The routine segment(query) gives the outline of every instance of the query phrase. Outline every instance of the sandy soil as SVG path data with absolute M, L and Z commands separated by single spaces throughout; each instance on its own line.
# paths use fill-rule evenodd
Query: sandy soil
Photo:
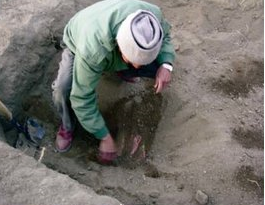
M 263 204 L 264 179 L 263 168 L 264 159 L 263 102 L 264 65 L 263 38 L 263 1 L 255 0 L 244 1 L 214 0 L 198 1 L 182 0 L 170 0 L 164 1 L 152 0 L 151 2 L 160 6 L 172 27 L 172 38 L 177 54 L 172 83 L 162 95 L 153 95 L 153 80 L 141 79 L 139 83 L 133 84 L 122 82 L 114 75 L 104 75 L 98 90 L 100 107 L 111 129 L 116 136 L 122 155 L 115 166 L 101 166 L 95 162 L 98 142 L 77 125 L 76 136 L 71 152 L 64 154 L 54 152 L 54 138 L 59 121 L 52 106 L 50 85 L 56 74 L 57 65 L 60 59 L 60 51 L 58 51 L 53 60 L 47 65 L 47 69 L 42 85 L 38 87 L 41 95 L 32 95 L 23 98 L 23 107 L 25 113 L 38 119 L 43 123 L 47 133 L 42 145 L 47 148 L 42 162 L 47 166 L 59 172 L 64 173 L 81 183 L 92 187 L 97 193 L 113 196 L 126 205 L 165 205 L 180 204 L 194 205 L 199 203 L 195 193 L 200 190 L 208 196 L 208 204 L 243 205 L 256 205 Z M 130 157 L 131 134 L 140 134 L 143 138 L 139 150 Z

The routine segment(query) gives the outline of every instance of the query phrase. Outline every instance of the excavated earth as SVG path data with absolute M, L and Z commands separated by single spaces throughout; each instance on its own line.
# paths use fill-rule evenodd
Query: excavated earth
M 77 11 L 95 2 L 91 0 L 50 0 L 44 1 L 22 0 L 0 1 L 0 98 L 20 122 L 24 122 L 27 116 L 34 117 L 44 128 L 46 133 L 39 149 L 29 146 L 12 149 L 17 139 L 17 132 L 8 122 L 1 118 L 0 123 L 0 137 L 5 144 L 1 143 L 0 204 L 89 204 L 166 205 L 178 204 L 183 205 L 209 204 L 242 205 L 262 205 L 264 197 L 264 61 L 264 4 L 262 0 L 193 0 L 148 0 L 160 6 L 172 27 L 172 39 L 177 55 L 171 84 L 161 95 L 154 94 L 153 80 L 143 79 L 134 84 L 123 82 L 113 73 L 104 73 L 97 91 L 99 106 L 116 141 L 121 155 L 113 166 L 102 166 L 96 162 L 97 149 L 99 142 L 77 124 L 72 149 L 67 153 L 61 154 L 56 152 L 54 148 L 55 135 L 60 121 L 52 103 L 51 84 L 56 76 L 61 53 L 59 44 L 65 24 Z M 142 140 L 138 149 L 132 154 L 131 150 L 135 135 L 142 135 Z

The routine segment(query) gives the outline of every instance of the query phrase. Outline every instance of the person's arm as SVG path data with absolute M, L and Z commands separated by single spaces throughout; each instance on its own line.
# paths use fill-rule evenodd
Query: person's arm
M 171 27 L 167 21 L 163 18 L 162 17 L 161 24 L 164 34 L 164 36 L 162 44 L 160 51 L 156 60 L 160 66 L 161 65 L 164 63 L 167 63 L 171 65 L 173 65 L 175 58 L 175 52 L 173 44 L 171 42 L 170 31 Z
M 98 83 L 103 69 L 101 67 L 105 65 L 88 65 L 86 61 L 82 57 L 76 53 L 74 61 L 73 78 L 72 88 L 70 96 L 71 105 L 81 125 L 89 132 L 93 134 L 96 138 L 101 139 L 105 137 L 109 134 L 109 131 L 105 124 L 105 122 L 98 108 L 95 90 Z

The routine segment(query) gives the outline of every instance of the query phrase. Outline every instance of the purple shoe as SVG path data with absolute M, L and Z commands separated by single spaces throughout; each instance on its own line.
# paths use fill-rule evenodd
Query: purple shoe
M 63 153 L 61 152 L 66 152 L 70 150 L 72 144 L 73 136 L 73 131 L 68 131 L 64 129 L 62 125 L 60 125 L 59 130 L 57 133 L 56 137 L 55 146 L 55 147 L 57 151 Z

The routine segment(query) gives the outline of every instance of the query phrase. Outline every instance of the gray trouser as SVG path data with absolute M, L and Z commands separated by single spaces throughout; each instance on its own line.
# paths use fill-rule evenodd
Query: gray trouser
M 68 48 L 65 48 L 62 53 L 62 58 L 60 63 L 59 64 L 59 68 L 57 77 L 53 83 L 52 84 L 53 93 L 52 91 L 53 101 L 58 111 L 62 121 L 62 127 L 68 131 L 72 131 L 74 128 L 74 120 L 75 118 L 73 112 L 70 105 L 70 101 L 69 99 L 72 85 L 73 65 L 74 60 L 74 56 Z

